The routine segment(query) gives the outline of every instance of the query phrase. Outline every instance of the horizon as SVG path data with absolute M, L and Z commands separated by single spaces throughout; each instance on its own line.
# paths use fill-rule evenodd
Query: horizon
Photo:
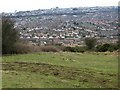
M 1 13 L 12 13 L 21 12 L 32 11 L 37 10 L 41 10 L 54 9 L 58 7 L 56 6 L 57 7 L 49 8 L 45 8 L 39 9 L 41 8 L 36 9 L 26 10 L 22 10 L 18 11 L 16 10 L 12 12 L 0 12 Z M 61 9 L 74 8 L 85 8 L 98 7 L 119 7 L 117 6 L 89 6 L 91 7 L 87 6 L 81 7 L 83 6 L 80 7 L 59 7 L 57 8 Z
M 83 7 L 101 7 L 114 6 L 118 6 L 119 0 L 113 0 L 115 1 L 111 0 L 106 0 L 102 1 L 94 0 L 88 0 L 90 1 L 86 0 L 81 1 L 83 0 L 59 0 L 61 1 L 53 0 L 47 0 L 41 1 L 43 0 L 38 0 L 34 1 L 34 0 L 29 1 L 25 0 L 27 1 L 20 0 L 22 1 L 17 1 L 17 2 L 14 0 L 7 1 L 5 0 L 4 1 L 3 0 L 1 4 L 0 2 L 0 12 L 10 13 L 14 13 L 15 11 L 19 12 L 20 11 L 29 11 L 41 9 L 49 9 L 57 7 L 62 8 L 71 8 L 78 7 L 76 8 Z

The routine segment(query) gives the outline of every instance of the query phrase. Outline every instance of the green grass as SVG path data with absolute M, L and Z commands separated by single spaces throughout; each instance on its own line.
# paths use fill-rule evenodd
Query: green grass
M 64 52 L 54 53 L 50 52 L 52 53 L 38 53 L 18 55 L 7 56 L 3 56 L 3 87 L 7 88 L 12 87 L 26 87 L 31 88 L 29 87 L 40 88 L 67 88 L 69 87 L 74 88 L 78 87 L 85 88 L 93 88 L 95 87 L 100 88 L 104 87 L 109 88 L 113 88 L 117 87 L 118 61 L 117 56 L 112 54 L 113 53 L 87 53 L 89 52 L 83 53 L 72 53 Z

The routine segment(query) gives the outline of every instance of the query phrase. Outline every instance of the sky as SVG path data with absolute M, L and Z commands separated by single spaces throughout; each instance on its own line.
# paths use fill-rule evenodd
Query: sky
M 118 4 L 119 0 L 1 0 L 0 5 L 0 12 L 14 12 L 15 10 L 20 11 L 32 10 L 43 9 L 48 9 L 57 7 L 61 8 L 76 7 L 85 7 L 100 6 L 118 6 Z

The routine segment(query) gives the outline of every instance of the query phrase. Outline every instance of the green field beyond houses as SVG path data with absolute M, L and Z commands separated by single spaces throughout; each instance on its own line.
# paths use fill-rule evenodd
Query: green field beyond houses
M 3 78 L 2 82 L 3 88 L 114 88 L 118 87 L 118 63 L 117 54 L 113 53 L 108 53 L 110 52 L 104 53 L 93 53 L 95 52 L 87 53 L 89 52 L 81 53 L 73 53 L 63 52 L 51 53 L 53 52 L 48 53 L 42 52 L 43 53 L 23 54 L 8 56 L 3 56 Z

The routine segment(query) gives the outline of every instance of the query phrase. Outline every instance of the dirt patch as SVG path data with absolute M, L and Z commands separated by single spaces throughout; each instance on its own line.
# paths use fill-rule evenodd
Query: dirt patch
M 104 83 L 105 81 L 105 83 L 109 82 L 110 84 L 109 80 L 105 79 L 107 80 L 100 79 L 99 77 L 107 77 L 107 76 L 111 77 L 115 77 L 118 75 L 113 74 L 115 75 L 104 74 L 92 72 L 88 71 L 90 70 L 84 69 L 78 69 L 70 67 L 61 66 L 53 65 L 42 63 L 35 63 L 19 62 L 14 62 L 10 63 L 3 63 L 2 66 L 3 71 L 28 71 L 36 73 L 40 73 L 46 75 L 46 76 L 48 75 L 52 75 L 56 77 L 58 77 L 62 79 L 79 80 L 77 81 L 87 83 L 89 82 L 98 83 L 99 80 L 99 84 L 102 83 Z M 105 84 L 102 84 L 103 88 Z
M 62 78 L 75 79 L 77 78 L 75 77 L 78 77 L 81 73 L 80 74 L 79 70 L 73 68 L 61 66 L 52 65 L 48 64 L 40 63 L 33 63 L 19 62 L 16 62 L 12 63 L 4 63 L 2 64 L 3 68 L 3 70 L 11 70 L 22 71 L 26 71 L 37 72 L 35 73 L 39 72 L 42 73 L 46 75 L 51 75 L 58 76 Z

